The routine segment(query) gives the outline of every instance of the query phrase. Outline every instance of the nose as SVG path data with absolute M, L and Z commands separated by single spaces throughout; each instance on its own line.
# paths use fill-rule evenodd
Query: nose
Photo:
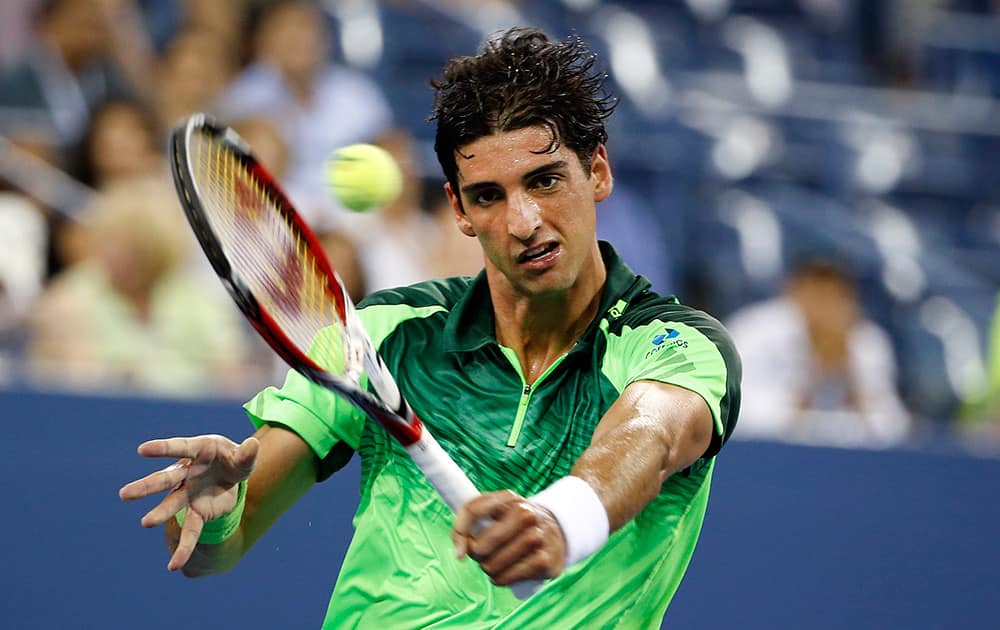
M 521 241 L 528 241 L 541 225 L 541 210 L 534 199 L 529 195 L 521 191 L 509 195 L 508 222 L 508 230 L 510 235 Z

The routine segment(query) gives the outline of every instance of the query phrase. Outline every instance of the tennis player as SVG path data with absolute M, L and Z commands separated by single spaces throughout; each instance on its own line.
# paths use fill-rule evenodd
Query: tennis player
M 486 268 L 476 277 L 456 277 L 375 293 L 360 304 L 361 319 L 412 406 L 444 448 L 484 493 L 453 515 L 397 443 L 349 404 L 291 371 L 283 387 L 264 390 L 244 406 L 258 432 L 240 445 L 220 436 L 158 440 L 140 446 L 142 456 L 180 458 L 171 466 L 122 488 L 122 498 L 133 499 L 169 490 L 167 497 L 142 519 L 146 527 L 166 523 L 172 556 L 168 567 L 192 576 L 224 571 L 234 566 L 269 526 L 315 483 L 329 477 L 357 451 L 362 461 L 362 495 L 353 538 L 331 598 L 324 628 L 657 628 L 691 558 L 705 514 L 715 457 L 734 428 L 739 405 L 740 362 L 728 335 L 714 318 L 651 291 L 595 233 L 596 204 L 611 195 L 613 183 L 604 122 L 614 109 L 591 53 L 579 39 L 555 43 L 538 30 L 512 29 L 485 45 L 478 55 L 450 60 L 435 86 L 436 149 L 459 230 L 480 242 Z M 198 544 L 178 545 L 180 509 L 184 518 L 206 522 Z M 532 578 L 547 578 L 544 588 L 522 602 L 504 586 Z

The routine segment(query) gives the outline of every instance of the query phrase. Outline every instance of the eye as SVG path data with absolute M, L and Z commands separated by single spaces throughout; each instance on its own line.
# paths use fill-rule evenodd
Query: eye
M 560 180 L 560 177 L 554 174 L 544 174 L 539 176 L 532 181 L 532 187 L 538 190 L 545 191 L 551 190 L 555 188 Z
M 485 207 L 499 200 L 502 196 L 499 190 L 495 189 L 484 189 L 475 194 L 472 201 L 476 205 Z

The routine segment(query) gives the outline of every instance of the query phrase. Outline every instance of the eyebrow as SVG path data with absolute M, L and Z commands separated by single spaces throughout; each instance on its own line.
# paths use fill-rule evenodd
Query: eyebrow
M 568 163 L 564 160 L 558 160 L 553 162 L 542 165 L 524 174 L 521 178 L 522 181 L 526 181 L 544 173 L 564 169 L 568 167 Z M 462 194 L 468 196 L 485 189 L 491 188 L 497 185 L 493 182 L 478 182 L 459 188 Z

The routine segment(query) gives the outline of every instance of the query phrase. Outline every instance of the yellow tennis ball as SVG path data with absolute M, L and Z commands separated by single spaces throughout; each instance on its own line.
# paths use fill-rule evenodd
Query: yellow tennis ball
M 346 208 L 358 212 L 381 208 L 395 200 L 401 192 L 403 183 L 402 174 L 398 165 L 390 153 L 380 147 L 369 144 L 355 144 L 340 148 L 333 153 L 326 164 L 325 174 L 327 183 L 336 199 Z

